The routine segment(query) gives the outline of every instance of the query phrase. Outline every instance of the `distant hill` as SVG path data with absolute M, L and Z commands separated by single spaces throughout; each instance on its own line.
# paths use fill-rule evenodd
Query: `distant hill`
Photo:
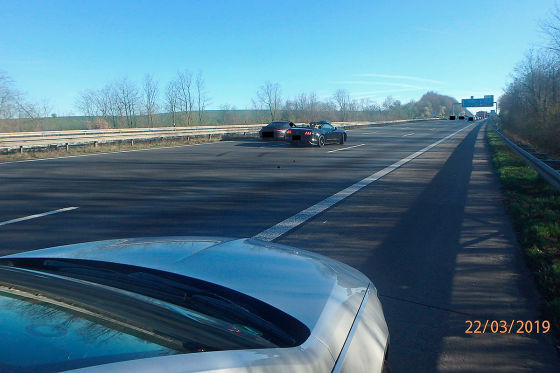
M 433 91 L 429 91 L 420 98 L 415 104 L 419 113 L 424 114 L 431 113 L 435 112 L 437 116 L 445 117 L 453 113 L 453 104 L 459 103 L 455 98 L 448 96 L 439 94 Z M 460 105 L 455 105 L 455 114 L 466 113 L 464 114 L 472 115 L 467 109 L 462 109 Z

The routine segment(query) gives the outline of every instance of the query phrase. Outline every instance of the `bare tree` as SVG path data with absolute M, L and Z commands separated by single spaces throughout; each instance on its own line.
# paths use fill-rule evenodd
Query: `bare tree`
M 192 83 L 192 74 L 186 70 L 182 72 L 180 70 L 177 74 L 177 79 L 175 83 L 178 96 L 179 102 L 184 113 L 186 120 L 186 124 L 189 125 L 192 123 L 192 113 L 194 105 L 194 99 Z
M 43 104 L 33 103 L 27 100 L 21 92 L 14 87 L 14 82 L 9 76 L 2 72 L 0 72 L 0 119 L 12 119 L 16 118 L 25 119 L 30 119 L 37 130 L 41 127 L 40 118 L 49 116 L 45 111 L 51 110 L 46 100 Z
M 75 105 L 88 119 L 91 122 L 94 118 L 94 117 L 98 115 L 97 111 L 96 98 L 97 92 L 92 89 L 81 92 L 76 100 Z
M 177 86 L 176 81 L 170 81 L 166 87 L 165 96 L 166 107 L 170 114 L 171 114 L 172 122 L 173 127 L 176 127 L 177 112 L 179 107 L 179 94 Z
M 98 114 L 103 117 L 115 127 L 115 128 L 119 126 L 119 122 L 124 113 L 121 106 L 119 102 L 118 94 L 115 82 L 112 82 L 105 85 L 102 89 L 98 91 L 95 97 Z
M 541 23 L 541 31 L 547 35 L 549 39 L 548 42 L 548 49 L 560 54 L 560 8 L 557 2 L 554 9 L 550 14 L 548 19 Z
M 122 82 L 111 82 L 106 84 L 103 88 L 96 90 L 87 90 L 81 93 L 76 101 L 76 107 L 88 118 L 88 122 L 92 125 L 97 121 L 102 120 L 111 124 L 112 127 L 118 127 L 123 116 L 125 117 L 126 125 L 129 125 L 131 118 L 126 116 L 126 112 L 125 107 L 128 106 L 123 104 L 122 95 L 118 88 L 124 83 Z M 128 92 L 125 83 L 124 93 Z
M 154 115 L 157 111 L 157 104 L 159 93 L 159 86 L 158 82 L 154 79 L 152 75 L 146 74 L 144 78 L 143 85 L 143 91 L 144 99 L 143 103 L 144 109 L 148 119 L 149 126 L 153 127 L 154 123 Z
M 320 119 L 320 113 L 321 107 L 320 109 L 321 104 L 318 99 L 316 93 L 312 92 L 308 94 L 307 101 L 306 115 L 308 116 L 307 120 L 310 121 L 316 121 Z
M 291 103 L 293 106 L 293 111 L 295 111 L 295 120 L 302 121 L 311 121 L 308 114 L 308 108 L 309 104 L 307 95 L 304 93 L 300 93 Z M 285 106 L 288 106 L 289 101 L 287 101 Z
M 351 102 L 350 97 L 347 90 L 341 89 L 337 89 L 333 95 L 333 99 L 339 112 L 340 116 L 340 120 L 344 122 L 348 120 L 348 115 L 351 108 Z
M 204 121 L 204 114 L 207 104 L 208 106 L 209 100 L 207 94 L 204 80 L 200 71 L 196 77 L 195 84 L 197 104 L 198 122 L 201 125 Z
M 115 82 L 116 100 L 118 109 L 122 116 L 124 116 L 126 120 L 126 125 L 129 127 L 135 127 L 136 123 L 136 116 L 138 109 L 140 97 L 138 89 L 135 83 L 126 77 Z
M 318 100 L 316 94 L 312 92 L 308 94 L 302 93 L 297 96 L 292 100 L 287 100 L 284 109 L 287 113 L 295 118 L 294 120 L 301 121 L 307 121 L 305 122 L 315 121 L 319 119 L 320 102 Z
M 267 110 L 268 110 L 272 121 L 276 120 L 280 111 L 282 104 L 281 89 L 279 83 L 272 83 L 268 81 L 262 86 L 261 86 L 257 92 L 257 102 Z
M 4 73 L 0 72 L 0 119 L 5 119 L 12 118 L 16 115 L 17 109 L 17 103 L 20 99 L 20 94 L 13 86 L 14 83 L 12 79 Z

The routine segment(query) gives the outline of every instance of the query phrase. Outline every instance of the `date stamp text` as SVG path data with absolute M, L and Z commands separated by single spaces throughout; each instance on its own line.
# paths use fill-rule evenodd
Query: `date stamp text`
M 551 328 L 551 323 L 547 320 L 537 320 L 533 321 L 529 320 L 466 320 L 465 323 L 466 330 L 465 331 L 466 334 L 512 334 L 510 333 L 519 334 L 545 334 L 549 332 Z

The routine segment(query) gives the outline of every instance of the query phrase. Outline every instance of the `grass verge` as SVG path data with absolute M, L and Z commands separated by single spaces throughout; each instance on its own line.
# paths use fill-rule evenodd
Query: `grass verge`
M 493 164 L 502 183 L 502 189 L 505 199 L 505 207 L 512 221 L 520 244 L 530 267 L 535 275 L 545 300 L 544 311 L 544 317 L 550 320 L 556 332 L 556 337 L 560 336 L 560 193 L 543 179 L 518 156 L 511 151 L 490 125 L 487 129 L 486 136 L 492 155 Z
M 151 140 L 135 140 L 132 146 L 129 140 L 120 142 L 104 143 L 100 143 L 96 145 L 82 145 L 70 146 L 67 151 L 65 147 L 53 148 L 44 148 L 33 150 L 26 150 L 22 153 L 16 152 L 4 153 L 0 153 L 0 163 L 36 159 L 55 158 L 91 154 L 117 152 L 158 148 L 206 143 L 227 140 L 234 140 L 247 139 L 255 136 L 250 135 L 244 136 L 225 136 L 215 135 L 209 138 L 207 136 L 193 137 L 189 139 L 178 138 Z

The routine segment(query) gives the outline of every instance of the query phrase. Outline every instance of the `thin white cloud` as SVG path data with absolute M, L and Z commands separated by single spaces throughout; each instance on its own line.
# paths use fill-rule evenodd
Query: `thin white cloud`
M 345 85 L 372 85 L 379 86 L 398 87 L 412 89 L 414 90 L 419 89 L 430 89 L 429 87 L 414 85 L 406 83 L 388 82 L 375 81 L 363 80 L 351 80 L 347 81 L 337 81 L 332 83 L 336 84 Z
M 403 75 L 380 74 L 374 73 L 365 73 L 363 74 L 358 74 L 355 76 L 364 77 L 373 77 L 377 78 L 394 79 L 406 80 L 423 82 L 427 82 L 439 84 L 444 84 L 444 82 L 432 79 L 430 79 L 419 77 Z
M 352 92 L 352 96 L 360 98 L 362 97 L 373 96 L 384 95 L 392 93 L 403 92 L 408 92 L 413 91 L 413 90 L 406 88 L 402 89 L 392 89 L 382 90 L 368 91 L 356 92 Z M 414 91 L 416 90 L 415 88 Z
M 355 99 L 369 98 L 373 100 L 382 100 L 391 95 L 396 93 L 407 92 L 414 92 L 426 89 L 418 88 L 413 89 L 409 88 L 395 88 L 393 89 L 389 88 L 387 89 L 382 89 L 362 91 L 356 91 L 350 90 L 349 93 L 352 98 Z M 332 92 L 326 91 L 320 91 L 316 93 L 320 100 L 328 100 L 332 98 Z M 406 101 L 412 99 L 412 97 L 404 98 L 400 97 L 399 99 Z M 413 98 L 416 100 L 419 98 Z

